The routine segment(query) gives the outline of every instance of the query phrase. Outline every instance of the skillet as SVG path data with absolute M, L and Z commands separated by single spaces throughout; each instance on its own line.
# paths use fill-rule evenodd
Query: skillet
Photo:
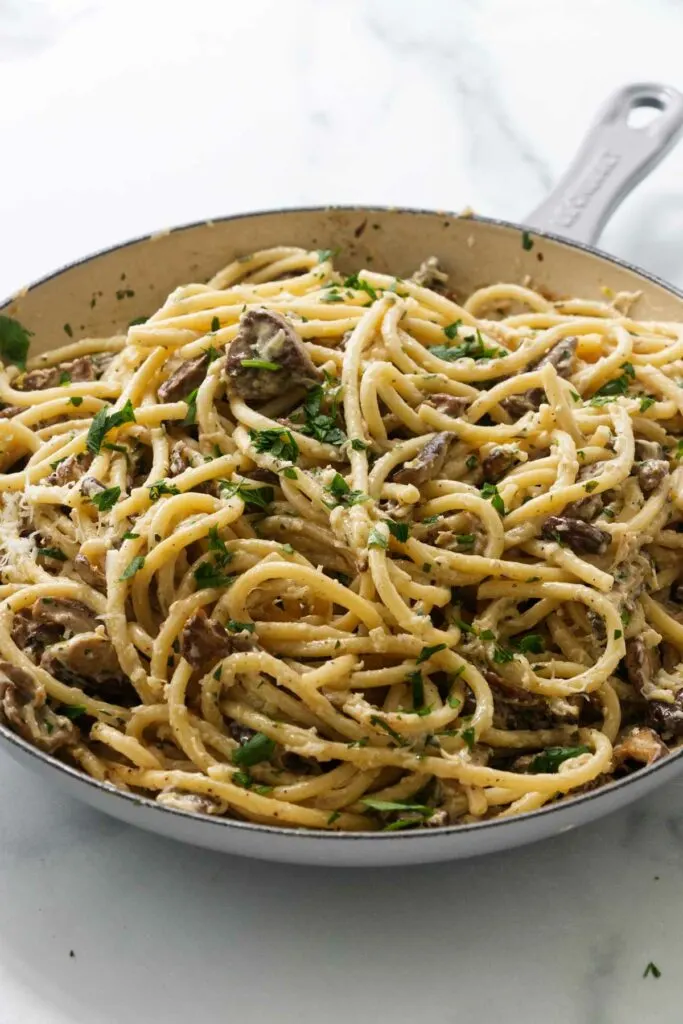
M 205 280 L 237 255 L 281 244 L 341 249 L 341 268 L 350 271 L 364 267 L 406 278 L 428 255 L 436 255 L 460 294 L 466 295 L 486 283 L 532 279 L 536 288 L 552 295 L 602 299 L 602 289 L 642 292 L 634 315 L 643 319 L 683 320 L 683 294 L 653 276 L 597 250 L 592 244 L 619 203 L 674 144 L 683 126 L 683 96 L 669 86 L 636 83 L 620 90 L 607 102 L 573 162 L 553 193 L 521 225 L 477 216 L 402 208 L 331 207 L 272 211 L 233 216 L 187 225 L 127 242 L 56 271 L 3 304 L 2 311 L 17 318 L 34 333 L 32 355 L 64 343 L 64 324 L 80 335 L 109 335 L 157 308 L 172 289 L 183 282 Z M 683 749 L 623 779 L 586 794 L 516 817 L 414 832 L 368 833 L 301 831 L 181 812 L 97 781 L 40 751 L 0 724 L 0 747 L 16 760 L 42 775 L 46 782 L 119 819 L 166 836 L 220 851 L 275 861 L 340 866 L 379 866 L 439 861 L 489 853 L 555 835 L 616 810 L 672 778 L 683 769 Z M 644 127 L 633 126 L 634 111 L 644 107 L 652 110 L 654 118 Z

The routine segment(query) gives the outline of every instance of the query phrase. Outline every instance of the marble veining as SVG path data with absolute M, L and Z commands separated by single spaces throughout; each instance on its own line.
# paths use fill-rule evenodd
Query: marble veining
M 65 261 L 148 230 L 234 211 L 335 201 L 461 208 L 469 203 L 482 213 L 520 219 L 542 199 L 568 162 L 597 106 L 610 91 L 629 80 L 662 80 L 683 88 L 680 48 L 683 9 L 669 0 L 327 0 L 116 0 L 0 0 L 0 125 L 2 136 L 0 294 L 7 294 Z M 604 820 L 541 844 L 471 862 L 379 872 L 308 870 L 235 860 L 177 845 L 121 825 L 46 789 L 42 782 L 0 757 L 0 1024 L 102 1024 L 236 1020 L 316 1023 L 521 1021 L 525 1024 L 681 1024 L 683 778 Z M 604 234 L 603 246 L 683 286 L 683 144 L 624 204 Z M 660 967 L 662 977 L 642 976 L 650 960 Z

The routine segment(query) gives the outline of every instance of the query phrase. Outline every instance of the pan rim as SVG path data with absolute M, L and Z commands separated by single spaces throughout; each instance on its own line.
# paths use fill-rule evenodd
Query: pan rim
M 267 825 L 235 819 L 211 817 L 162 805 L 146 796 L 124 792 L 109 783 L 99 781 L 31 744 L 0 723 L 0 738 L 32 757 L 40 764 L 60 771 L 76 782 L 92 787 L 96 792 L 115 797 L 133 806 L 217 828 L 277 836 L 286 842 L 319 840 L 372 843 L 392 841 L 419 842 L 458 835 L 483 833 L 509 825 L 545 819 L 558 812 L 567 811 L 623 790 L 635 782 L 642 781 L 679 761 L 683 755 L 683 744 L 666 757 L 630 775 L 589 792 L 515 816 L 465 824 L 391 833 L 292 828 L 280 825 Z M 36 280 L 24 289 L 0 303 L 0 311 L 38 287 L 75 268 L 117 251 L 166 235 L 227 222 L 284 214 L 321 213 L 337 211 L 365 215 L 376 213 L 423 215 L 471 221 L 529 234 L 596 257 L 605 262 L 630 271 L 682 300 L 683 291 L 654 274 L 589 244 L 567 239 L 550 232 L 528 228 L 524 224 L 503 219 L 416 207 L 343 204 L 286 207 L 239 213 L 185 223 L 166 230 L 150 232 L 104 248 L 65 264 Z

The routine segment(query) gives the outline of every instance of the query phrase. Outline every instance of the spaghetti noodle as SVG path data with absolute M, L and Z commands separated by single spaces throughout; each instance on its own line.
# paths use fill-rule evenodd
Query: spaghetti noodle
M 433 258 L 408 281 L 367 270 L 345 277 L 334 268 L 332 254 L 280 246 L 237 259 L 207 283 L 178 287 L 155 314 L 111 339 L 86 338 L 24 362 L 22 325 L 3 317 L 15 341 L 0 372 L 1 450 L 0 720 L 10 729 L 96 778 L 175 808 L 292 827 L 355 830 L 443 826 L 520 813 L 599 785 L 665 755 L 683 733 L 683 421 L 683 326 L 632 320 L 629 295 L 607 301 L 551 300 L 528 287 L 505 284 L 482 288 L 459 305 Z

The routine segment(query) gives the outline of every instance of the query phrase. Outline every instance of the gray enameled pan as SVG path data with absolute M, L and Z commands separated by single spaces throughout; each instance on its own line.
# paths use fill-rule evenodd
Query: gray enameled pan
M 237 255 L 280 244 L 342 249 L 342 269 L 370 268 L 407 277 L 427 255 L 436 255 L 463 296 L 482 284 L 532 278 L 536 286 L 557 296 L 603 297 L 602 288 L 642 292 L 635 314 L 642 318 L 683 320 L 683 295 L 660 280 L 590 247 L 616 206 L 674 144 L 683 124 L 683 97 L 671 88 L 649 84 L 628 86 L 609 100 L 557 190 L 522 225 L 447 213 L 405 209 L 335 207 L 262 212 L 195 224 L 128 242 L 53 273 L 4 305 L 4 312 L 16 316 L 35 333 L 32 354 L 65 343 L 64 324 L 70 325 L 75 334 L 111 334 L 137 316 L 150 315 L 177 284 L 206 279 Z M 683 750 L 605 788 L 514 818 L 415 832 L 373 833 L 306 832 L 182 813 L 97 782 L 30 745 L 0 725 L 0 746 L 19 762 L 41 774 L 45 782 L 127 822 L 198 846 L 275 861 L 345 866 L 376 866 L 436 861 L 488 853 L 557 834 L 618 809 L 670 779 L 683 768 Z M 628 124 L 634 108 L 653 107 L 657 116 L 644 128 Z

